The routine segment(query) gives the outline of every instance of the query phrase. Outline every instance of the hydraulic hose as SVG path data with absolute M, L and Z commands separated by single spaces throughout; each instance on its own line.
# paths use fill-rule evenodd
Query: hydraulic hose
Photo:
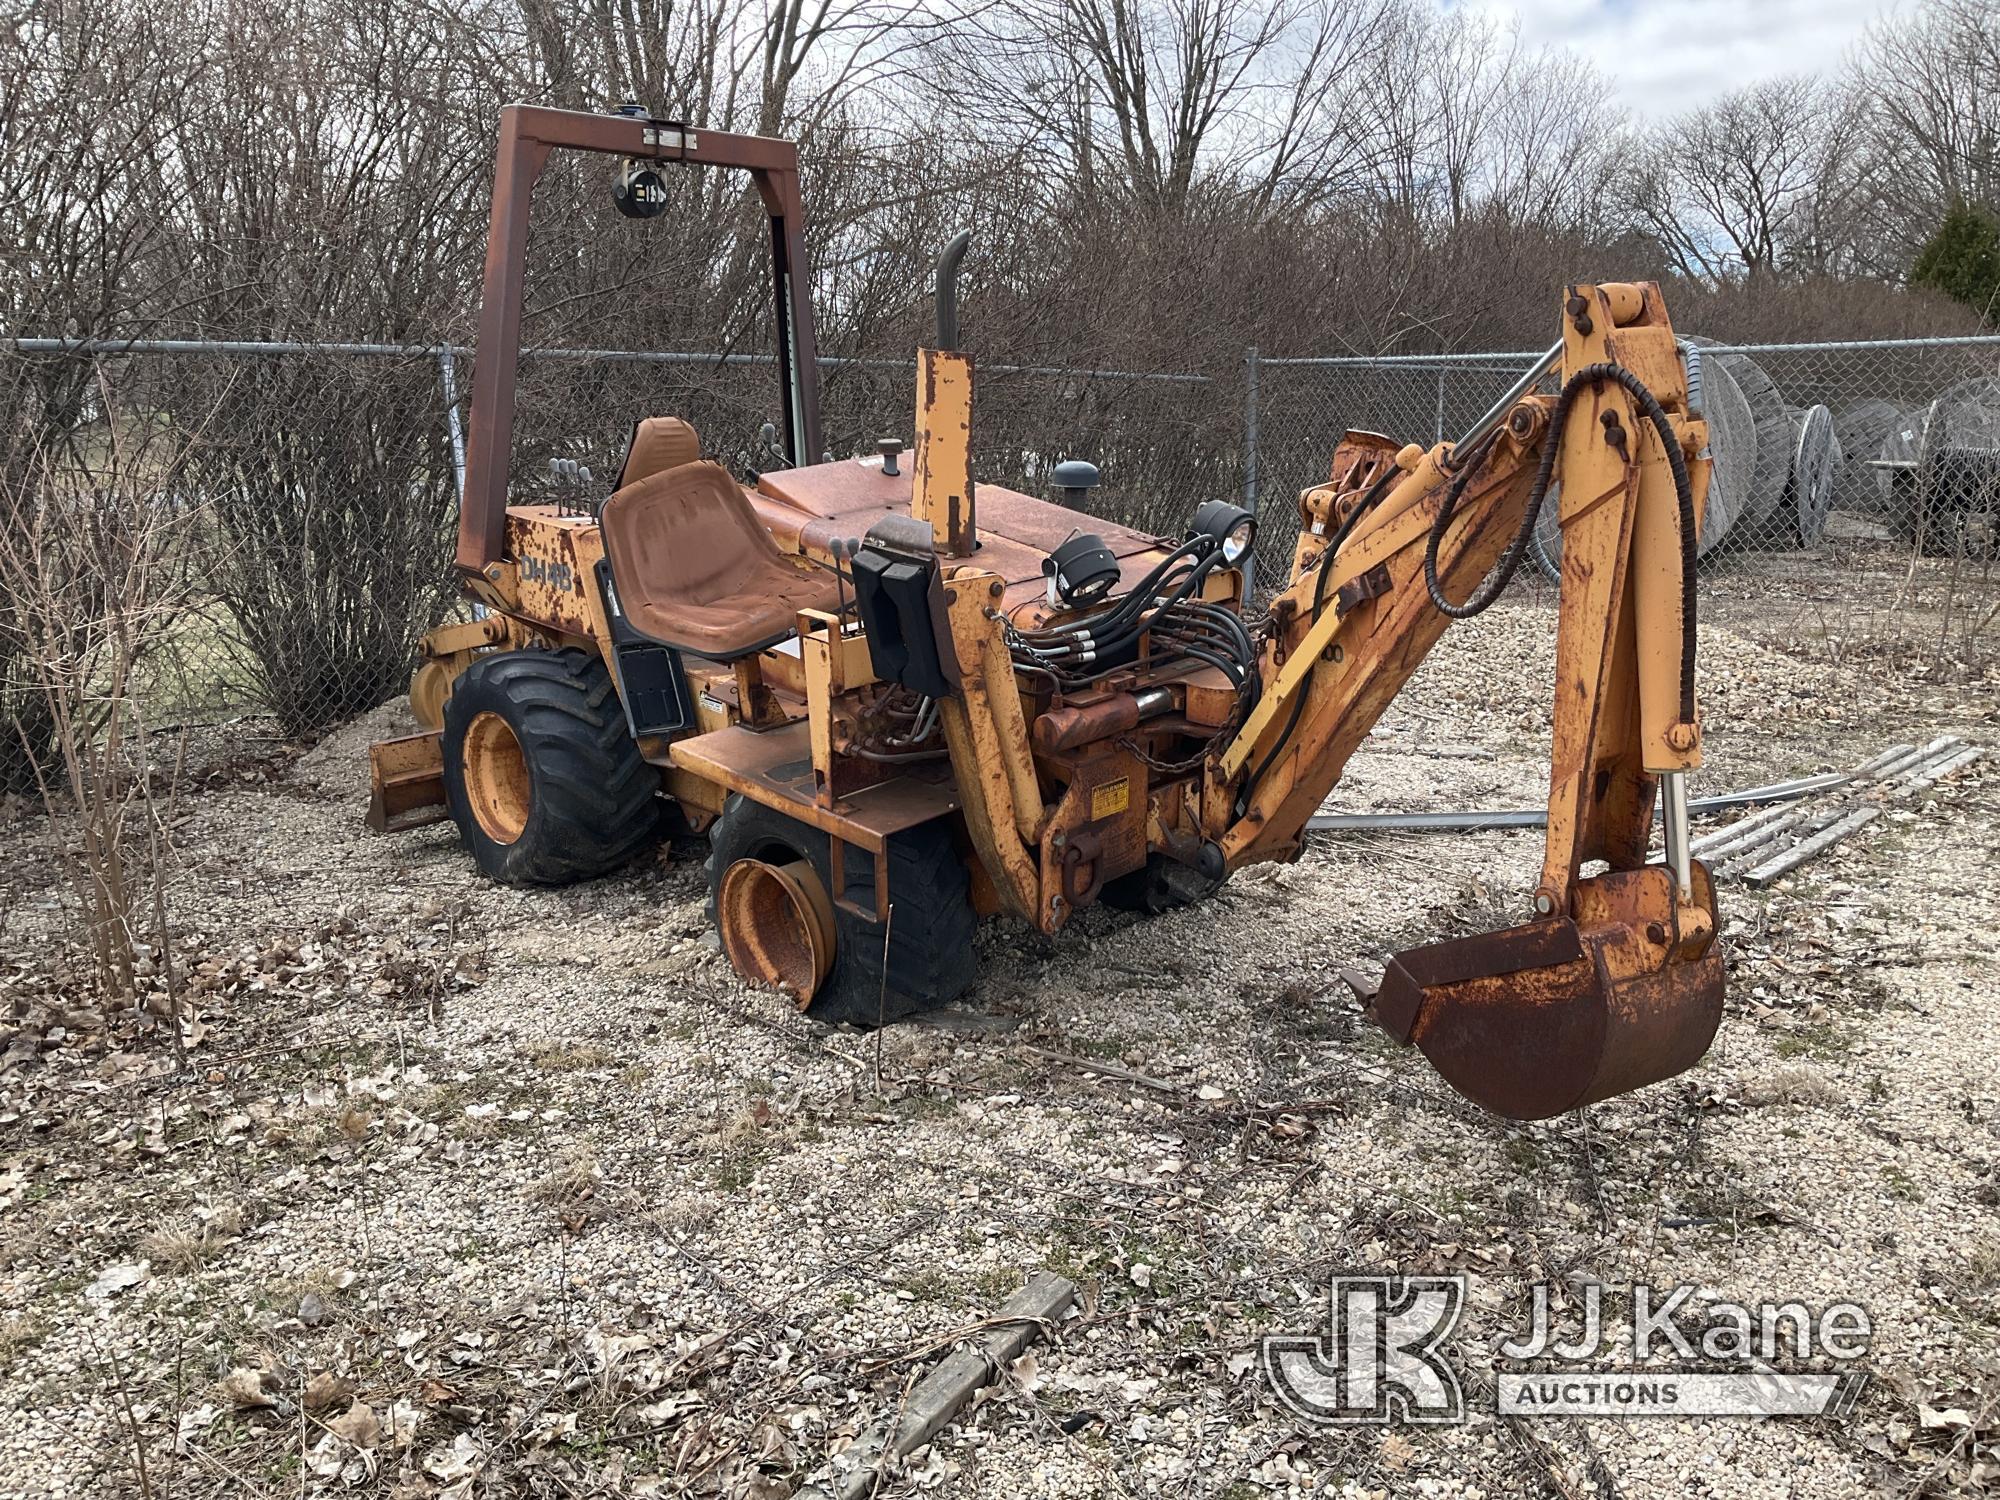
M 1098 613 L 1037 630 L 1022 632 L 1024 638 L 1037 644 L 1051 644 L 1063 638 L 1088 631 L 1094 635 L 1121 625 L 1143 611 L 1170 578 L 1176 578 L 1183 567 L 1200 567 L 1199 552 L 1207 538 L 1196 538 L 1182 544 L 1171 552 L 1119 601 Z
M 1071 623 L 1059 633 L 1052 631 L 1022 633 L 1022 641 L 1038 661 L 1059 665 L 1064 658 L 1087 653 L 1094 659 L 1102 659 L 1136 642 L 1153 624 L 1184 603 L 1221 560 L 1219 547 L 1194 564 L 1149 612 L 1144 608 L 1156 595 L 1136 589 L 1111 610 Z M 1151 578 L 1160 574 L 1163 568 L 1156 568 Z M 1135 610 L 1133 600 L 1141 601 Z
M 1425 583 L 1433 606 L 1452 619 L 1468 619 L 1482 612 L 1496 600 L 1512 580 L 1527 549 L 1550 483 L 1571 408 L 1584 388 L 1609 380 L 1625 389 L 1654 428 L 1668 461 L 1675 487 L 1681 546 L 1681 609 L 1680 718 L 1691 724 L 1695 716 L 1696 591 L 1695 586 L 1697 541 L 1691 478 L 1667 413 L 1644 383 L 1625 366 L 1601 361 L 1578 370 L 1563 387 L 1552 410 L 1541 457 L 1519 528 L 1494 569 L 1462 604 L 1446 598 L 1438 574 L 1439 546 L 1484 451 L 1469 456 L 1440 506 L 1428 536 L 1424 562 Z

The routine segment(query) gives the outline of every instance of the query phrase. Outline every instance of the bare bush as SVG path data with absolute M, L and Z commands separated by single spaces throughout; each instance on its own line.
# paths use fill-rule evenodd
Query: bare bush
M 24 668 L 49 720 L 47 754 L 27 754 L 46 806 L 62 828 L 61 854 L 81 916 L 84 947 L 104 1000 L 128 1004 L 158 990 L 163 1013 L 174 1016 L 176 1002 L 166 890 L 170 864 L 168 828 L 177 775 L 177 750 L 154 735 L 134 679 L 185 610 L 194 586 L 189 543 L 200 514 L 181 486 L 185 449 L 154 416 L 118 407 L 106 382 L 97 382 L 98 400 L 62 436 L 15 457 L 0 491 L 0 601 L 19 634 Z
M 263 702 L 288 735 L 305 736 L 378 705 L 406 682 L 417 638 L 441 619 L 451 597 L 449 547 L 455 500 L 451 462 L 437 414 L 437 369 L 429 360 L 401 363 L 306 359 L 241 363 L 184 382 L 174 404 L 180 418 L 210 402 L 222 409 L 187 463 L 188 480 L 205 499 L 205 586 L 227 611 L 234 628 L 229 634 Z

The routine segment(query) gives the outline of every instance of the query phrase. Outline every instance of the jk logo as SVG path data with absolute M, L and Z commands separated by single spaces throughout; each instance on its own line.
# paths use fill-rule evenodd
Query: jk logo
M 1262 1341 L 1262 1362 L 1267 1377 L 1282 1401 L 1300 1416 L 1317 1422 L 1445 1424 L 1464 1421 L 1465 1405 L 1460 1381 L 1439 1350 L 1464 1312 L 1466 1280 L 1458 1276 L 1350 1276 L 1333 1278 L 1328 1336 L 1273 1336 Z

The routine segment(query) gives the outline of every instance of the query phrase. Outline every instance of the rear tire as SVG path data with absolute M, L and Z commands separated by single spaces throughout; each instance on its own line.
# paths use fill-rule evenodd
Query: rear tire
M 655 842 L 659 826 L 659 773 L 642 758 L 602 660 L 578 648 L 557 650 L 512 650 L 481 657 L 460 676 L 445 706 L 441 748 L 447 806 L 478 866 L 488 877 L 513 885 L 560 885 L 594 877 L 619 868 Z
M 740 794 L 732 794 L 710 833 L 708 917 L 717 922 L 721 883 L 730 866 L 746 858 L 782 865 L 798 859 L 808 860 L 835 900 L 836 941 L 833 962 L 806 1011 L 816 1020 L 867 1027 L 949 1003 L 968 989 L 978 974 L 973 942 L 977 924 L 967 871 L 946 823 L 937 820 L 892 836 L 889 842 L 889 953 L 886 985 L 884 981 L 884 923 L 867 922 L 837 903 L 842 892 L 830 875 L 830 841 L 824 833 Z M 874 857 L 850 847 L 845 849 L 844 895 L 866 909 L 874 909 Z

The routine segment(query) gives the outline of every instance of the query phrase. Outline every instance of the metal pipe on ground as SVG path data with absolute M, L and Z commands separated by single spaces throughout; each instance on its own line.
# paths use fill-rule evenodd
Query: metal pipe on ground
M 1849 812 L 1819 832 L 1746 872 L 1744 876 L 1745 882 L 1756 887 L 1766 885 L 1838 842 L 1880 816 L 1882 809 L 1875 805 L 1869 805 Z
M 1308 820 L 1307 831 L 1328 832 L 1390 831 L 1438 831 L 1455 832 L 1543 827 L 1546 823 L 1546 809 L 1481 810 L 1386 813 L 1317 814 Z M 1781 804 L 1760 817 L 1786 810 L 1784 805 L 1813 793 L 1849 784 L 1860 772 L 1822 774 L 1693 800 L 1689 804 L 1690 815 L 1700 816 L 1768 803 Z M 1699 854 L 1699 843 L 1692 850 Z
M 1802 809 L 1800 817 L 1784 828 L 1774 825 L 1713 862 L 1716 869 L 1741 874 L 1750 884 L 1763 885 L 1871 821 L 1873 816 L 1856 819 L 1857 807 L 1850 800 L 1824 810 Z M 1920 750 L 1898 757 L 1872 782 L 1875 797 L 1907 791 L 1930 773 L 1942 774 L 1944 764 L 1960 755 L 1964 746 L 1956 736 L 1942 736 Z M 1792 840 L 1789 847 L 1775 854 L 1771 853 L 1777 834 L 1783 832 Z M 1879 801 L 1865 804 L 1879 811 Z M 1789 857 L 1802 849 L 1806 851 L 1795 859 Z M 1841 832 L 1828 837 L 1837 827 Z
M 1715 867 L 1739 861 L 1743 856 L 1817 816 L 1816 809 L 1800 808 L 1774 819 L 1748 820 L 1695 843 L 1696 855 Z M 1912 768 L 1930 763 L 1958 743 L 1955 737 L 1943 736 L 1922 747 L 1898 746 L 1873 759 L 1855 772 L 1855 783 L 1885 785 Z
M 928 1442 L 978 1390 L 993 1383 L 1039 1334 L 1074 1305 L 1077 1290 L 1072 1281 L 1040 1270 L 995 1314 L 992 1325 L 977 1339 L 960 1347 L 911 1390 L 895 1417 L 864 1435 L 843 1457 L 854 1460 L 837 1475 L 800 1489 L 797 1500 L 857 1500 L 874 1493 L 885 1479 L 884 1468 Z

